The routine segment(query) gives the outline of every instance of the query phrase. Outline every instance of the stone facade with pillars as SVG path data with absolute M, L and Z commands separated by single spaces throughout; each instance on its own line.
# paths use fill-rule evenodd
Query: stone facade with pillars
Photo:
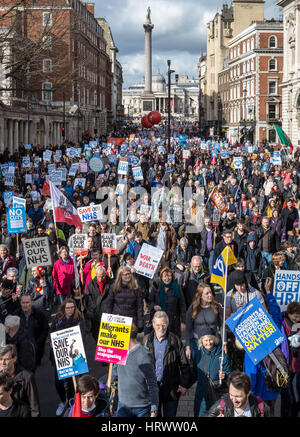
M 300 0 L 279 0 L 277 5 L 282 7 L 283 13 L 284 41 L 284 53 L 283 80 L 281 84 L 282 92 L 282 127 L 284 131 L 289 137 L 295 149 L 300 146 Z

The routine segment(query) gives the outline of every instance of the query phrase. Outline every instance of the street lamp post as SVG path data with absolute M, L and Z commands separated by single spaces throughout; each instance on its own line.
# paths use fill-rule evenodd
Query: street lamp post
M 171 70 L 170 68 L 171 62 L 171 60 L 167 60 L 168 68 L 168 152 L 170 149 L 170 139 L 171 117 L 171 104 L 170 106 L 171 100 L 171 74 L 176 71 L 175 70 Z
M 247 127 L 246 114 L 246 100 L 247 90 L 245 87 L 243 91 L 244 101 L 244 132 L 245 140 L 247 140 L 247 129 L 246 125 Z

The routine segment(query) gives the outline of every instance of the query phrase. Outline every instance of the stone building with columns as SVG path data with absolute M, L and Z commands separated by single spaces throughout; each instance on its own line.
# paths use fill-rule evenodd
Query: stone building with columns
M 284 131 L 289 137 L 295 149 L 300 146 L 300 0 L 279 0 L 277 5 L 282 7 L 283 15 L 284 41 L 283 79 L 280 86 L 282 90 L 282 127 Z
M 199 83 L 197 79 L 189 79 L 188 76 L 183 75 L 179 75 L 176 81 L 171 83 L 171 90 L 170 94 L 171 100 L 171 117 L 179 120 L 184 119 L 194 121 L 198 121 L 199 97 Z M 132 117 L 141 117 L 144 113 L 143 108 L 144 86 L 143 82 L 142 83 L 134 84 L 123 90 L 123 102 L 125 118 Z M 163 118 L 167 118 L 168 110 L 168 93 L 166 79 L 159 71 L 154 75 L 152 77 L 152 85 L 151 87 L 153 103 L 153 110 L 159 111 L 162 115 Z

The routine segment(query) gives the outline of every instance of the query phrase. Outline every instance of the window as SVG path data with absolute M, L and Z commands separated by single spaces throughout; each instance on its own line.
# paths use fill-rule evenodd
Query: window
M 52 60 L 50 59 L 44 59 L 43 62 L 43 71 L 44 73 L 48 73 L 52 72 Z
M 243 45 L 243 53 L 246 53 L 246 43 L 244 40 Z
M 269 39 L 269 48 L 276 48 L 277 46 L 277 38 L 275 36 L 271 36 Z
M 275 129 L 270 129 L 268 132 L 268 141 L 271 143 L 275 143 L 276 141 L 276 133 Z
M 43 47 L 48 50 L 51 50 L 52 48 L 52 36 L 46 35 L 48 36 L 43 36 L 42 41 L 43 39 Z
M 275 59 L 271 59 L 270 61 L 269 59 L 269 71 L 276 71 L 276 66 L 277 68 L 276 61 Z
M 42 100 L 45 101 L 52 101 L 52 84 L 48 82 L 44 82 L 46 83 L 43 83 L 42 92 Z
M 251 40 L 251 50 L 254 50 L 254 37 L 252 37 Z
M 43 26 L 51 26 L 52 24 L 52 13 L 48 12 L 43 12 Z
M 277 90 L 277 85 L 276 81 L 272 81 L 274 80 L 270 81 L 269 82 L 268 86 L 269 94 L 270 95 L 276 94 Z
M 276 104 L 269 104 L 268 107 L 268 111 L 269 119 L 275 119 L 276 117 Z

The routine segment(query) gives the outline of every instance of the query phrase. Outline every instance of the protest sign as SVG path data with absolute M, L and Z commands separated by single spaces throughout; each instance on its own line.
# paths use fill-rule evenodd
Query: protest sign
M 30 157 L 24 156 L 22 159 L 22 167 L 25 168 L 30 168 L 31 166 Z
M 73 234 L 69 239 L 68 244 L 70 251 L 71 252 L 75 255 L 86 255 L 88 252 L 88 235 L 86 234 Z
M 26 215 L 26 211 L 24 207 L 20 207 L 13 208 L 9 208 L 7 211 L 7 217 L 8 233 L 22 233 L 27 232 Z
M 243 162 L 241 157 L 233 157 L 234 168 L 237 169 L 242 169 L 243 167 Z
M 58 171 L 62 172 L 61 173 L 61 181 L 66 181 L 67 177 L 67 168 L 63 167 L 62 168 L 58 168 L 57 172 Z
M 43 160 L 46 161 L 51 161 L 52 153 L 52 151 L 51 150 L 47 150 L 43 152 Z
M 103 312 L 101 320 L 96 350 L 95 360 L 114 364 L 125 365 L 127 359 L 131 329 L 132 322 L 132 318 L 104 313 Z
M 78 168 L 81 173 L 86 173 L 88 172 L 87 163 L 85 162 L 80 162 Z
M 25 183 L 31 184 L 33 183 L 32 174 L 25 174 Z
M 135 181 L 139 181 L 144 179 L 142 170 L 140 166 L 138 167 L 133 167 L 132 170 L 133 176 Z
M 146 243 L 144 243 L 140 251 L 135 263 L 134 267 L 137 273 L 148 278 L 152 279 L 157 268 L 161 258 L 163 254 L 163 250 L 157 248 Z
M 83 223 L 96 220 L 102 220 L 103 217 L 101 204 L 97 205 L 94 205 L 84 206 L 77 208 L 78 214 L 82 223 Z
M 26 199 L 21 198 L 14 196 L 13 197 L 13 205 L 12 205 L 14 208 L 20 206 L 25 208 L 26 204 Z
M 6 173 L 4 179 L 4 185 L 7 186 L 14 186 L 14 176 L 15 175 Z
M 34 267 L 43 266 L 43 267 L 52 266 L 52 261 L 48 236 L 30 239 L 25 239 L 23 243 L 24 250 L 27 268 L 30 269 Z
M 61 171 L 52 171 L 50 175 L 50 181 L 56 185 L 56 186 L 60 186 L 62 182 L 61 177 Z
M 178 136 L 178 139 L 179 145 L 186 145 L 187 143 L 187 135 L 183 134 L 182 134 Z
M 128 162 L 129 161 L 125 160 L 120 159 L 118 167 L 118 174 L 123 175 L 127 175 L 128 171 Z
M 183 159 L 188 159 L 191 155 L 191 151 L 187 149 L 184 149 L 183 152 Z
M 73 163 L 70 168 L 69 171 L 69 176 L 75 176 L 77 172 L 78 167 L 78 163 Z
M 83 344 L 80 326 L 77 325 L 69 328 L 51 333 L 51 341 L 59 380 L 79 375 L 84 373 L 88 373 L 89 369 L 88 368 L 86 356 Z
M 256 365 L 283 342 L 284 338 L 281 332 L 277 327 L 270 316 L 256 297 L 225 321 L 243 347 L 251 360 Z
M 168 154 L 168 163 L 175 164 L 175 154 Z
M 9 208 L 14 205 L 12 204 L 13 202 L 14 191 L 4 191 L 3 193 L 3 197 L 4 203 L 6 208 Z
M 101 236 L 102 253 L 108 255 L 117 254 L 117 245 L 116 234 L 112 233 L 102 233 Z
M 85 178 L 76 178 L 74 182 L 74 186 L 73 184 L 74 189 L 75 189 L 77 185 L 82 186 L 80 187 L 85 188 L 86 180 Z
M 300 271 L 282 270 L 276 270 L 275 273 L 273 294 L 277 302 L 281 309 L 281 311 L 285 311 L 287 307 L 290 302 L 300 302 Z
M 224 213 L 226 210 L 226 204 L 221 194 L 217 191 L 216 187 L 215 186 L 210 195 L 210 197 L 215 204 L 219 210 L 221 214 L 225 214 Z
M 94 155 L 91 159 L 90 157 L 88 164 L 90 169 L 95 173 L 100 173 L 104 171 L 105 165 L 103 160 L 99 157 Z

